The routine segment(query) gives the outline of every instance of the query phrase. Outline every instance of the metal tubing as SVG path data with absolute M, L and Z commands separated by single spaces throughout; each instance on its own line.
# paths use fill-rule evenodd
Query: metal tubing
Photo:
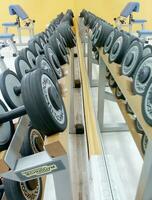
M 14 109 L 10 111 L 5 112 L 1 114 L 0 115 L 0 124 L 7 122 L 14 119 L 22 116 L 26 114 L 27 113 L 24 106 L 20 106 L 20 107 Z

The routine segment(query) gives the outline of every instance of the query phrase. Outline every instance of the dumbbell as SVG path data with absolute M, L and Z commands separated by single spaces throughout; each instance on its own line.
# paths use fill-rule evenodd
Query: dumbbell
M 34 53 L 33 54 L 32 50 L 26 47 L 26 48 L 23 49 L 19 51 L 19 56 L 22 58 L 24 58 L 30 67 L 31 68 L 36 68 L 36 57 Z
M 144 118 L 144 119 L 146 122 L 147 123 L 151 126 L 152 126 L 152 77 L 146 86 L 142 97 L 142 101 L 141 108 L 142 114 Z
M 38 178 L 24 182 L 19 182 L 3 178 L 3 182 L 5 193 L 7 200 L 26 200 L 38 200 L 42 198 L 42 178 Z
M 70 9 L 69 9 L 65 12 L 70 14 L 73 19 L 74 15 L 74 14 L 72 10 Z M 65 15 L 62 15 L 62 19 L 63 17 Z
M 24 75 L 26 75 L 26 74 L 38 69 L 38 68 L 43 69 L 47 71 L 51 77 L 55 85 L 59 92 L 60 92 L 60 88 L 58 82 L 57 77 L 55 73 L 55 68 L 58 68 L 60 66 L 58 62 L 57 64 L 57 59 L 56 62 L 55 66 L 52 66 L 48 59 L 43 55 L 44 56 L 41 55 L 37 56 L 37 57 L 35 61 L 35 68 L 31 68 L 29 64 L 24 58 L 19 56 L 19 57 L 16 58 L 15 63 L 15 67 L 17 74 L 17 75 L 21 81 Z M 58 76 L 60 72 L 62 76 L 62 72 L 61 68 L 59 68 L 58 71 Z M 52 60 L 52 64 L 53 62 L 55 63 L 53 59 Z M 61 70 L 61 72 L 59 71 Z M 51 58 L 50 59 L 51 61 Z M 57 69 L 56 70 L 57 72 Z
M 4 186 L 1 180 L 0 182 L 0 198 L 1 200 L 4 192 Z
M 148 55 L 141 60 L 137 67 L 135 73 L 134 71 L 133 81 L 132 90 L 134 94 L 144 95 L 146 88 L 149 82 L 151 82 L 152 74 L 152 64 L 151 66 L 152 60 L 152 54 L 150 54 Z
M 115 95 L 117 99 L 120 99 L 125 100 L 125 98 L 119 87 L 117 86 L 115 90 Z
M 44 38 L 41 34 L 40 32 L 39 34 L 35 35 L 34 38 L 38 43 L 41 47 L 43 50 L 44 45 L 47 43 Z
M 112 75 L 110 74 L 108 81 L 110 87 L 112 88 L 116 88 L 117 86 L 117 84 L 114 79 Z
M 110 34 L 113 29 L 114 28 L 110 25 L 102 21 L 102 23 L 101 21 L 98 29 L 97 27 L 97 32 L 96 30 L 95 35 L 93 41 L 92 41 L 95 46 L 100 48 L 104 46 L 106 40 L 108 35 Z
M 128 105 L 128 101 L 126 104 L 126 110 L 128 114 L 134 115 L 134 113 L 129 104 Z
M 54 31 L 53 35 L 59 40 L 62 46 L 62 48 L 64 55 L 70 54 L 69 53 L 67 46 L 67 45 L 64 38 L 62 36 L 58 31 Z
M 41 36 L 44 40 L 47 45 L 49 37 L 45 32 L 41 32 L 40 34 L 39 32 L 39 36 Z
M 144 134 L 144 131 L 139 122 L 137 118 L 134 120 L 136 131 L 140 134 Z
M 26 127 L 26 131 L 27 131 L 24 137 L 24 140 L 21 147 L 20 152 L 23 157 L 27 156 L 40 152 L 44 150 L 44 135 L 42 134 L 36 129 L 31 125 L 30 126 L 30 123 L 28 127 Z
M 47 29 L 46 27 L 45 32 L 47 35 L 49 39 L 52 35 L 53 33 L 53 31 L 52 31 L 48 28 Z
M 0 124 L 4 124 L 9 121 L 26 114 L 28 114 L 33 126 L 37 129 L 43 134 L 48 136 L 57 132 L 65 130 L 67 123 L 67 117 L 65 109 L 63 100 L 52 79 L 47 71 L 41 69 L 37 69 L 23 77 L 21 83 L 17 77 L 12 71 L 8 70 L 1 74 L 0 80 L 1 86 L 1 90 L 5 100 L 11 108 L 17 107 L 11 111 L 5 112 L 0 113 Z
M 116 62 L 114 63 L 120 64 L 122 62 L 123 58 L 124 57 L 129 46 L 131 41 L 130 40 L 128 35 L 124 34 L 123 34 L 117 38 L 112 47 L 110 51 L 108 59 L 109 61 L 109 63 Z
M 146 55 L 152 54 L 152 45 L 148 44 L 149 45 L 145 45 L 143 49 L 143 57 L 148 56 Z
M 141 146 L 142 152 L 145 156 L 145 154 L 147 148 L 148 142 L 148 138 L 146 134 L 143 134 L 141 140 Z
M 70 13 L 66 13 L 62 19 L 61 22 L 62 24 L 64 22 L 71 26 L 75 25 L 73 23 L 73 19 Z
M 105 77 L 108 79 L 109 79 L 111 74 L 108 68 L 106 66 L 106 73 Z
M 36 56 L 44 54 L 44 51 L 40 44 L 33 38 L 30 40 L 29 39 L 28 46 L 31 51 L 32 51 L 35 56 L 36 58 Z
M 58 38 L 55 38 L 57 37 L 53 34 L 49 40 L 49 44 L 52 46 L 52 50 L 54 51 L 58 58 L 61 65 L 63 65 L 67 63 L 69 63 L 68 57 L 67 56 L 65 52 L 65 50 L 61 44 L 61 43 Z
M 130 46 L 127 51 L 122 61 L 121 68 L 121 74 L 127 76 L 132 77 L 135 71 L 138 66 L 139 63 L 142 58 L 143 52 L 143 45 L 142 43 L 138 41 L 134 41 Z
M 76 46 L 76 43 L 75 36 L 70 26 L 64 23 L 60 24 L 57 28 L 56 31 L 60 33 L 65 40 L 65 41 L 67 45 L 67 47 L 72 48 Z
M 6 150 L 8 147 L 15 131 L 14 125 L 11 119 L 10 121 L 9 121 L 5 123 L 1 124 L 0 129 L 0 151 Z M 5 104 L 0 100 L 0 113 L 4 113 L 9 111 L 8 110 Z
M 108 36 L 106 40 L 104 45 L 103 52 L 104 54 L 109 53 L 113 45 L 116 40 L 122 33 L 116 28 L 114 28 Z
M 64 76 L 63 75 L 63 74 L 60 63 L 56 55 L 53 51 L 50 45 L 48 44 L 47 43 L 44 47 L 44 53 L 46 57 L 50 62 L 53 68 L 58 79 L 59 79 Z

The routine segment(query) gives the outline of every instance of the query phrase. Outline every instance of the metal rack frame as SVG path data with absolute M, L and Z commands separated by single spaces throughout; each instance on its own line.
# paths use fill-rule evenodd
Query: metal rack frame
M 148 200 L 152 199 L 152 192 L 151 188 L 152 182 L 152 159 L 151 155 L 152 149 L 152 135 L 150 131 L 151 129 L 152 128 L 147 126 L 149 125 L 144 125 L 144 131 L 148 134 L 149 142 L 148 140 L 148 145 L 144 159 L 143 165 L 140 177 L 136 194 L 135 200 Z M 101 55 L 103 53 L 101 53 L 99 57 L 99 73 L 98 100 L 98 114 L 97 116 L 100 129 L 101 132 L 104 132 L 109 131 L 107 132 L 114 131 L 123 131 L 127 130 L 126 124 L 122 124 L 118 126 L 113 126 L 104 124 L 103 118 L 104 114 L 104 101 L 110 97 L 111 99 L 111 94 L 105 92 L 106 82 L 105 73 L 106 75 L 106 67 L 108 67 L 108 68 L 110 72 L 110 66 L 112 64 L 108 64 L 109 66 L 109 68 L 107 65 L 108 62 L 105 63 L 105 62 Z M 88 55 L 92 56 L 91 55 L 92 53 L 92 47 L 91 49 L 89 44 L 88 46 L 88 51 L 91 51 Z M 80 25 L 83 26 L 84 26 L 82 21 L 80 19 Z M 115 80 L 118 85 L 119 78 L 118 80 Z M 90 66 L 91 68 L 92 64 L 90 61 Z M 112 68 L 115 68 L 119 66 L 116 66 Z M 90 73 L 91 72 L 92 73 L 91 69 L 89 72 Z M 126 83 L 126 85 L 129 84 L 131 83 Z M 89 34 L 87 36 L 89 39 Z M 146 124 L 146 122 L 142 122 L 145 124 Z M 139 97 L 138 100 L 141 100 Z M 123 90 L 121 90 L 122 92 L 123 94 Z M 90 75 L 87 76 L 91 77 Z M 80 33 L 83 34 L 85 33 Z M 91 88 L 91 83 L 90 86 Z M 138 114 L 139 115 L 142 113 Z
M 49 151 L 50 146 L 51 148 L 52 143 L 48 144 L 46 149 L 44 144 L 44 151 L 25 157 L 21 157 L 20 153 L 20 149 L 23 142 L 26 131 L 30 121 L 29 117 L 26 115 L 21 117 L 18 124 L 11 142 L 6 152 L 5 152 L 3 160 L 0 161 L 3 162 L 5 170 L 1 171 L 0 176 L 14 181 L 24 182 L 32 179 L 44 176 L 51 174 L 53 175 L 54 183 L 56 194 L 56 200 L 73 200 L 72 193 L 70 175 L 68 156 L 66 150 L 58 156 L 53 157 Z M 73 55 L 73 48 L 70 53 L 70 64 L 73 65 L 74 53 Z M 68 134 L 69 124 L 71 122 L 68 122 L 68 128 L 62 133 L 57 134 L 57 135 Z M 69 99 L 67 104 L 71 103 L 70 102 L 70 91 L 69 89 L 68 99 Z M 46 138 L 46 140 L 51 140 L 51 136 Z M 71 77 L 71 73 L 67 75 Z M 60 144 L 62 149 L 64 147 Z M 69 107 L 68 109 L 67 113 L 69 111 Z M 70 72 L 70 68 L 69 71 Z

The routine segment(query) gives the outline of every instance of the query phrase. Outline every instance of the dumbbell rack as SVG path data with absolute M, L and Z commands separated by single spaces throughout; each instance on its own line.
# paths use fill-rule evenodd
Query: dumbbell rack
M 99 59 L 99 71 L 98 94 L 98 109 L 97 120 L 100 128 L 100 132 L 112 132 L 123 131 L 127 130 L 126 124 L 122 124 L 117 126 L 113 126 L 109 125 L 107 126 L 103 123 L 104 109 L 104 101 L 108 99 L 109 100 L 114 101 L 114 99 L 111 95 L 105 91 L 106 85 L 106 67 L 107 67 L 128 103 L 131 108 L 136 116 L 143 129 L 145 133 L 148 137 L 148 146 L 144 157 L 144 161 L 136 195 L 136 200 L 148 200 L 152 198 L 152 192 L 151 188 L 152 182 L 152 158 L 151 154 L 152 150 L 152 127 L 147 124 L 144 119 L 142 115 L 141 109 L 141 105 L 142 97 L 138 95 L 132 95 L 131 88 L 132 80 L 122 75 L 120 77 L 120 65 L 115 63 L 109 64 L 108 60 L 108 56 L 103 54 L 103 48 L 98 49 L 100 54 Z M 141 137 L 136 131 L 133 120 L 130 117 L 126 110 L 124 102 L 121 100 L 116 99 L 115 101 L 117 102 L 120 109 L 125 119 L 129 129 L 141 155 L 143 156 L 140 145 Z M 91 70 L 88 70 L 88 75 L 90 82 L 90 87 L 92 86 L 90 77 L 93 77 L 89 73 L 92 73 L 92 46 L 88 44 L 88 59 L 90 59 L 90 62 L 88 62 L 88 67 Z M 91 43 L 89 31 L 85 27 L 85 32 L 80 32 L 84 36 L 80 38 L 86 37 L 87 39 L 81 42 L 87 42 Z M 81 26 L 84 26 L 82 22 L 80 21 Z M 114 93 L 114 89 L 112 89 L 113 95 Z
M 67 152 L 68 150 L 67 137 L 69 130 L 70 111 L 71 87 L 70 88 L 71 82 L 71 70 L 73 63 L 74 56 L 73 55 L 73 49 L 71 49 L 69 57 L 69 64 L 63 66 L 64 71 L 68 71 L 68 75 L 63 78 L 63 81 L 69 93 L 63 98 L 65 105 L 67 113 L 68 120 L 68 124 L 67 128 L 64 132 L 53 135 L 45 138 L 44 147 L 44 151 L 39 153 L 34 154 L 26 157 L 21 158 L 19 152 L 24 139 L 25 134 L 30 121 L 29 117 L 26 115 L 21 117 L 18 124 L 12 140 L 7 150 L 0 153 L 0 176 L 6 178 L 16 181 L 20 181 L 21 182 L 40 177 L 45 176 L 48 174 L 53 174 L 54 183 L 56 194 L 56 199 L 59 200 L 65 199 L 68 200 L 72 200 L 71 184 L 70 177 L 68 157 Z M 45 180 L 43 178 L 43 193 L 44 195 Z M 64 185 L 63 183 L 64 180 Z M 43 200 L 43 195 L 42 198 Z

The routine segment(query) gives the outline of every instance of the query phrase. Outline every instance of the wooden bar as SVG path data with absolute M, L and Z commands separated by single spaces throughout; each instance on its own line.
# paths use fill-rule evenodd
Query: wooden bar
M 85 127 L 87 136 L 88 148 L 89 156 L 94 155 L 101 155 L 102 153 L 102 148 L 100 142 L 99 133 L 99 129 L 97 126 L 97 122 L 94 111 L 92 99 L 91 94 L 88 77 L 85 64 L 83 52 L 79 34 L 78 26 L 77 22 L 75 23 L 76 29 L 77 45 L 79 58 L 80 62 L 80 68 L 82 85 L 83 97 L 84 114 L 85 122 Z

